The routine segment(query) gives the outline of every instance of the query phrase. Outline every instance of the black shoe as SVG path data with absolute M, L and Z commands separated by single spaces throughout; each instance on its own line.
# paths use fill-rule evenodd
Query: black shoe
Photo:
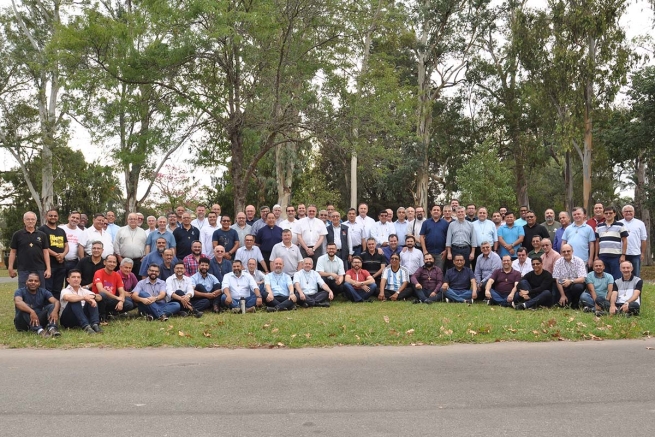
M 525 310 L 527 309 L 525 303 L 519 303 L 514 307 L 516 311 L 517 310 Z
M 99 325 L 98 324 L 94 324 L 90 327 L 95 331 L 93 332 L 99 333 L 103 333 L 103 331 Z
M 330 303 L 328 302 L 320 302 L 315 304 L 316 307 L 322 307 L 326 308 L 330 307 Z
M 95 335 L 96 333 L 96 332 L 90 325 L 86 325 L 83 329 L 87 334 L 91 335 Z
M 53 326 L 48 329 L 48 333 L 53 337 L 57 337 L 61 336 L 61 334 L 57 328 L 58 327 Z
M 302 301 L 299 305 L 304 308 L 309 308 L 309 304 L 308 303 L 303 301 L 303 303 Z
M 215 304 L 212 309 L 213 309 L 213 312 L 218 313 L 222 312 L 221 311 L 221 310 L 220 306 Z
M 166 314 L 163 314 L 157 319 L 162 322 L 168 321 L 168 316 L 167 318 Z
M 596 310 L 592 307 L 586 306 L 584 306 L 582 311 L 586 313 L 594 312 Z
M 187 311 L 183 310 L 182 310 L 177 313 L 177 315 L 180 317 L 186 317 L 190 314 Z
M 276 307 L 267 307 L 266 310 L 268 312 L 277 312 L 278 310 L 278 308 Z
M 150 314 L 146 314 L 145 316 L 145 320 L 149 322 L 152 321 L 154 321 L 154 317 L 151 315 Z
M 422 303 L 422 301 L 418 299 L 414 299 L 412 302 L 412 304 L 418 304 Z
M 201 311 L 195 310 L 194 309 L 193 314 L 195 318 L 199 318 L 203 316 L 204 313 Z
M 605 316 L 607 313 L 604 311 L 595 311 L 595 316 L 598 317 Z
M 368 299 L 363 302 L 369 303 L 373 303 L 373 300 L 369 298 L 370 299 Z

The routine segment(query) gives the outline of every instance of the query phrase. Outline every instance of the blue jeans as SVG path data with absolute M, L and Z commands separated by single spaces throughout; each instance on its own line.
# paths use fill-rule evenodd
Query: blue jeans
M 462 303 L 466 300 L 470 300 L 472 297 L 472 290 L 455 290 L 448 288 L 445 292 L 445 297 L 449 299 L 454 302 Z
M 98 306 L 92 307 L 87 301 L 83 307 L 81 302 L 68 302 L 60 317 L 60 321 L 61 325 L 67 328 L 80 327 L 84 327 L 95 324 L 99 324 L 99 315 Z
M 507 301 L 507 297 L 510 295 L 502 295 L 497 292 L 493 288 L 490 290 L 491 298 L 491 303 L 506 307 L 511 305 L 511 303 Z
M 30 326 L 30 314 L 26 312 L 20 311 L 18 313 L 15 317 L 14 322 L 15 328 L 19 331 L 32 331 L 37 332 L 45 326 L 48 328 L 57 327 L 57 325 L 48 321 L 49 317 L 54 309 L 54 304 L 48 304 L 41 310 L 35 310 L 36 313 L 39 319 L 39 326 Z
M 172 301 L 168 302 L 162 301 L 158 301 L 148 305 L 144 304 L 140 302 L 138 304 L 139 311 L 152 316 L 154 318 L 158 318 L 165 314 L 167 316 L 171 316 L 179 312 L 181 308 L 180 303 Z M 147 293 L 143 291 L 139 293 L 139 298 L 147 298 L 152 297 Z
M 588 307 L 596 309 L 595 308 L 595 304 L 594 300 L 590 294 L 590 293 L 586 291 L 581 294 L 579 301 L 580 303 L 580 307 Z
M 606 272 L 613 276 L 615 280 L 622 277 L 620 270 L 620 257 L 611 256 L 603 255 L 599 255 L 599 259 L 603 261 L 605 265 L 605 272 Z
M 371 291 L 367 292 L 362 289 L 355 289 L 351 284 L 344 282 L 344 291 L 348 298 L 353 302 L 362 302 L 368 299 L 372 296 L 377 295 L 377 287 L 375 283 L 368 285 Z
M 240 299 L 236 298 L 233 298 L 231 303 L 228 306 L 226 303 L 227 296 L 223 293 L 220 297 L 221 302 L 221 306 L 225 308 L 240 308 Z M 257 297 L 252 291 L 246 299 L 246 308 L 254 307 L 256 304 Z
M 641 260 L 641 255 L 626 255 L 625 257 L 625 261 L 629 261 L 633 266 L 633 273 L 635 276 L 639 276 L 640 274 Z

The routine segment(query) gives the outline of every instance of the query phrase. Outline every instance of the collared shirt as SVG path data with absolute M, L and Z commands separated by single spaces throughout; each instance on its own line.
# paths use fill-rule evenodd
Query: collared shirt
M 381 268 L 383 264 L 386 266 L 386 260 L 383 255 L 379 254 L 376 249 L 373 254 L 367 251 L 362 252 L 360 256 L 362 259 L 362 268 L 368 271 L 372 275 L 378 272 Z
M 224 259 L 219 263 L 215 257 L 210 260 L 210 265 L 209 272 L 213 275 L 222 283 L 224 275 L 232 271 L 232 263 L 230 260 Z
M 361 225 L 363 229 L 363 233 L 362 234 L 365 238 L 369 235 L 371 230 L 375 224 L 375 220 L 369 216 L 365 216 L 363 219 L 359 214 L 355 219 L 356 222 Z
M 614 281 L 614 288 L 618 294 L 616 302 L 617 305 L 622 304 L 628 301 L 633 295 L 635 291 L 643 291 L 643 283 L 642 279 L 636 276 L 632 275 L 629 280 L 624 280 L 622 277 Z M 640 304 L 640 296 L 634 301 L 638 304 Z
M 409 249 L 400 252 L 400 258 L 401 266 L 405 267 L 408 271 L 411 276 L 420 268 L 423 263 L 423 255 L 422 251 L 416 248 L 412 248 L 411 250 Z
M 593 271 L 587 274 L 585 281 L 586 284 L 591 284 L 594 286 L 594 290 L 597 296 L 603 298 L 607 298 L 608 291 L 608 287 L 611 283 L 613 285 L 615 281 L 612 275 L 606 272 L 601 273 L 598 277 L 594 271 Z
M 562 236 L 562 241 L 565 241 L 572 246 L 574 256 L 579 257 L 585 264 L 589 258 L 589 243 L 594 242 L 596 239 L 593 229 L 585 223 L 578 226 L 574 222 L 567 227 Z
M 333 273 L 339 275 L 344 275 L 345 273 L 343 261 L 335 255 L 331 261 L 328 254 L 324 254 L 326 255 L 322 255 L 318 258 L 315 270 L 318 272 Z
M 177 261 L 177 257 L 176 259 L 175 257 L 173 262 L 171 262 L 170 267 L 167 267 L 163 261 L 159 266 L 160 266 L 160 276 L 159 274 L 160 279 L 166 281 L 169 277 L 174 276 L 174 267 Z
M 213 232 L 212 239 L 212 251 L 214 242 L 224 247 L 226 253 L 231 251 L 234 247 L 237 241 L 239 241 L 239 237 L 238 232 L 231 228 L 227 230 L 220 228 Z M 261 229 L 269 229 L 267 226 Z M 262 248 L 261 250 L 266 250 Z
M 146 246 L 150 246 L 150 252 L 157 251 L 156 242 L 159 238 L 164 238 L 167 244 L 165 248 L 175 248 L 176 244 L 175 239 L 172 233 L 167 229 L 162 233 L 157 229 L 148 234 L 146 241 Z
M 599 224 L 596 229 L 595 236 L 598 241 L 598 255 L 603 255 L 607 256 L 620 257 L 623 252 L 623 248 L 622 239 L 628 237 L 628 232 L 621 221 L 615 221 L 610 224 L 606 222 Z
M 405 246 L 405 240 L 408 223 L 406 220 L 402 222 L 398 220 L 393 223 L 395 228 L 395 234 L 397 235 L 398 239 L 398 245 L 401 246 Z
M 318 272 L 314 270 L 307 271 L 303 269 L 296 272 L 293 277 L 293 284 L 299 284 L 301 289 L 305 295 L 313 295 L 317 293 L 325 283 Z
M 145 249 L 147 237 L 144 230 L 138 227 L 132 228 L 129 226 L 125 226 L 120 228 L 114 239 L 113 247 L 116 254 L 124 258 L 127 257 L 134 259 L 141 259 L 145 254 Z
M 443 274 L 441 268 L 434 266 L 429 269 L 422 265 L 411 277 L 411 283 L 414 285 L 420 284 L 425 291 L 429 294 L 433 292 L 439 292 L 443 283 Z
M 532 269 L 531 260 L 528 258 L 526 258 L 525 262 L 521 264 L 518 258 L 512 262 L 512 268 L 517 271 L 523 276 L 534 269 Z
M 243 272 L 239 278 L 232 271 L 224 276 L 223 290 L 228 289 L 233 300 L 237 300 L 242 297 L 247 298 L 258 289 L 257 284 L 252 276 Z
M 221 228 L 217 225 L 213 226 L 206 224 L 200 231 L 200 241 L 202 245 L 202 252 L 208 254 L 213 253 L 213 245 L 212 241 L 214 234 L 214 232 Z
M 447 283 L 450 289 L 457 290 L 471 290 L 471 280 L 474 279 L 474 274 L 472 270 L 467 267 L 463 267 L 460 271 L 455 267 L 448 269 L 444 277 L 444 283 Z
M 245 236 L 251 234 L 251 226 L 247 224 L 242 228 L 239 227 L 238 223 L 236 223 L 231 226 L 232 229 L 236 230 L 239 237 L 240 247 L 246 246 L 245 245 Z
M 156 250 L 153 252 L 151 252 L 142 259 L 141 266 L 138 275 L 141 277 L 147 276 L 147 271 L 150 264 L 162 265 L 164 261 L 163 255 Z M 173 257 L 172 264 L 173 265 L 178 261 L 176 257 Z M 161 278 L 164 280 L 166 278 Z
M 249 259 L 255 259 L 258 264 L 263 260 L 263 257 L 260 250 L 258 246 L 254 246 L 248 251 L 247 247 L 243 246 L 238 249 L 235 255 L 234 260 L 240 260 L 245 267 Z
M 290 230 L 292 235 L 292 241 L 290 241 L 294 244 L 297 244 L 297 237 L 298 231 L 297 233 L 296 229 L 298 222 L 297 220 L 290 221 L 286 219 L 282 221 L 277 225 L 283 230 Z
M 60 296 L 60 315 L 62 314 L 66 307 L 69 302 L 63 298 L 67 295 L 72 295 L 84 297 L 89 296 L 95 297 L 95 293 L 85 288 L 79 287 L 77 291 L 73 289 L 73 287 L 69 285 L 62 290 Z M 80 303 L 83 308 L 87 302 L 83 300 Z
M 396 272 L 391 266 L 387 266 L 382 274 L 382 279 L 385 279 L 386 281 L 385 289 L 391 291 L 398 292 L 403 283 L 409 282 L 409 272 L 404 267 L 400 266 Z
M 359 269 L 359 271 L 355 271 L 354 269 L 351 269 L 346 272 L 346 276 L 349 276 L 353 281 L 358 282 L 364 282 L 368 280 L 368 278 L 372 276 L 367 270 L 363 269 Z M 354 285 L 352 285 L 356 290 L 360 290 L 362 288 Z
M 260 218 L 261 219 L 256 220 L 251 226 L 251 232 L 253 235 L 257 235 L 258 231 L 265 226 L 266 226 L 266 222 Z
M 113 242 L 117 234 L 120 229 L 120 227 L 114 223 L 107 224 L 107 228 L 106 232 L 108 232 L 111 238 L 112 242 Z
M 557 230 L 561 228 L 561 224 L 557 221 L 553 221 L 553 223 L 549 225 L 546 221 L 540 224 L 545 227 L 547 230 L 550 236 L 551 241 L 554 241 L 555 235 Z
M 372 227 L 369 234 L 371 238 L 375 239 L 377 244 L 381 245 L 388 242 L 389 235 L 394 234 L 395 230 L 393 223 L 389 222 L 382 223 L 378 220 Z
M 192 226 L 188 229 L 185 229 L 183 226 L 176 229 L 173 234 L 176 241 L 176 254 L 179 258 L 183 258 L 190 254 L 191 254 L 191 246 L 194 241 L 200 241 L 200 231 L 196 227 Z
M 207 292 L 211 292 L 215 284 L 216 285 L 221 285 L 220 281 L 212 274 L 208 273 L 203 277 L 201 273 L 197 271 L 191 278 L 192 283 L 194 287 L 199 284 L 203 286 Z
M 259 244 L 260 250 L 263 252 L 271 252 L 274 246 L 278 243 L 282 242 L 282 229 L 275 225 L 271 227 L 267 225 L 260 229 L 256 237 L 256 243 Z
M 446 246 L 446 241 L 449 224 L 447 221 L 442 218 L 436 221 L 432 217 L 423 223 L 420 234 L 424 236 L 426 247 L 422 248 L 431 253 L 440 253 L 444 251 Z
M 120 275 L 124 285 L 123 286 L 125 291 L 128 292 L 132 292 L 136 286 L 138 284 L 139 280 L 134 273 L 130 272 L 127 276 L 123 274 L 123 272 L 119 270 L 118 272 Z
M 415 246 L 420 248 L 420 234 L 422 226 L 426 220 L 425 218 L 421 220 L 416 219 L 409 221 L 406 230 L 406 237 L 411 235 L 415 237 Z
M 288 297 L 290 293 L 289 288 L 292 284 L 291 279 L 288 275 L 283 272 L 279 273 L 273 272 L 269 272 L 265 277 L 265 285 L 269 285 L 274 296 L 284 296 Z
M 207 227 L 209 223 L 207 218 L 200 220 L 198 218 L 191 220 L 191 225 L 196 227 L 197 228 L 201 231 L 206 225 Z
M 34 294 L 30 293 L 26 287 L 17 289 L 14 293 L 14 297 L 21 297 L 24 303 L 31 308 L 36 311 L 42 311 L 46 306 L 50 304 L 49 300 L 54 297 L 53 296 L 50 291 L 49 291 L 44 288 L 38 288 Z M 22 312 L 15 306 L 15 314 L 17 315 Z
M 524 236 L 524 230 L 522 226 L 518 226 L 516 222 L 510 227 L 505 224 L 501 226 L 497 231 L 498 238 L 502 237 L 506 244 L 510 244 L 516 241 L 520 236 Z M 514 255 L 510 255 L 508 250 L 503 246 L 499 246 L 499 255 L 502 257 L 509 254 L 513 259 L 517 257 L 516 252 L 521 245 L 520 243 L 513 246 L 514 251 Z
M 552 274 L 554 267 L 555 262 L 562 256 L 554 250 L 552 249 L 547 253 L 543 252 L 541 258 L 543 265 L 543 269 L 547 271 Z
M 505 272 L 501 267 L 493 272 L 490 278 L 494 281 L 492 286 L 495 291 L 502 295 L 509 295 L 514 287 L 521 279 L 521 274 L 517 271 L 512 268 L 509 272 Z
M 476 234 L 477 246 L 481 246 L 483 242 L 488 241 L 493 248 L 494 243 L 498 241 L 497 230 L 495 224 L 490 220 L 487 219 L 483 220 L 478 220 L 471 223 Z
M 299 248 L 295 244 L 291 243 L 289 247 L 285 246 L 283 242 L 280 242 L 274 245 L 270 256 L 270 261 L 280 258 L 284 261 L 283 271 L 291 276 L 293 276 L 298 270 L 299 263 L 303 261 L 303 258 Z
M 165 281 L 166 285 L 167 302 L 171 300 L 172 294 L 179 290 L 183 292 L 186 295 L 194 296 L 194 286 L 190 277 L 184 276 L 180 279 L 176 278 L 176 274 L 168 277 Z
M 197 261 L 195 255 L 191 254 L 182 259 L 185 267 L 185 276 L 193 276 L 198 270 L 199 264 L 198 260 L 201 258 L 206 257 L 204 254 L 200 254 Z
M 555 233 L 555 238 L 553 241 L 553 250 L 554 250 L 559 253 L 561 248 L 562 242 L 562 238 L 566 228 L 562 227 L 560 227 Z
M 627 255 L 632 256 L 641 255 L 641 241 L 647 241 L 647 233 L 644 222 L 635 218 L 629 221 L 624 218 L 622 221 L 626 229 L 629 233 L 628 238 Z
M 364 226 L 360 223 L 356 221 L 354 223 L 349 221 L 344 223 L 344 224 L 348 226 L 349 230 L 349 236 L 351 243 L 353 247 L 357 246 L 361 246 L 362 240 L 365 236 L 364 231 Z M 354 254 L 357 255 L 358 253 Z
M 397 246 L 395 250 L 391 249 L 391 247 L 390 246 L 386 246 L 381 248 L 386 260 L 387 264 L 390 264 L 390 259 L 393 254 L 400 254 L 402 249 L 400 246 Z
M 603 217 L 602 216 L 600 220 L 598 220 L 594 217 L 593 217 L 588 220 L 587 220 L 586 224 L 589 226 L 595 231 L 598 225 L 605 222 L 605 218 Z
M 449 225 L 446 238 L 446 247 L 459 246 L 470 246 L 474 247 L 478 245 L 476 233 L 471 223 L 464 220 L 460 222 L 459 220 L 453 220 Z
M 166 292 L 166 282 L 158 278 L 157 278 L 154 283 L 149 280 L 151 279 L 147 278 L 142 280 L 137 283 L 134 289 L 134 293 L 138 295 L 142 292 L 146 293 L 149 297 L 156 297 L 162 292 Z
M 109 255 L 114 253 L 113 242 L 112 237 L 109 231 L 102 230 L 98 230 L 93 226 L 86 228 L 78 243 L 84 245 L 86 255 L 91 255 L 91 251 L 92 243 L 98 241 L 103 242 L 103 247 L 102 258 L 105 259 Z
M 502 269 L 502 261 L 499 255 L 494 252 L 490 252 L 488 256 L 482 254 L 478 256 L 475 268 L 475 277 L 478 284 L 481 284 L 487 281 L 495 270 Z
M 544 253 L 543 249 L 538 250 L 540 251 L 535 251 L 534 249 L 529 252 L 528 253 L 528 257 L 530 260 L 537 259 L 541 259 Z
M 325 223 L 321 220 L 317 218 L 310 219 L 308 216 L 299 220 L 296 229 L 296 233 L 301 236 L 307 247 L 313 247 L 317 242 L 320 236 L 324 236 L 327 235 L 327 229 Z
M 562 257 L 555 262 L 552 278 L 559 280 L 573 280 L 579 278 L 585 278 L 587 274 L 585 263 L 582 259 L 576 256 L 572 256 L 571 262 Z
M 32 232 L 28 232 L 25 228 L 17 231 L 13 234 L 10 247 L 16 251 L 16 259 L 15 266 L 17 270 L 46 270 L 44 250 L 49 248 L 49 240 L 43 232 L 37 229 Z

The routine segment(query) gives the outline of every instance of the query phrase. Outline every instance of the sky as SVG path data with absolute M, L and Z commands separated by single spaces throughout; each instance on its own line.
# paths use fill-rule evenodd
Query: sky
M 655 38 L 653 19 L 655 14 L 646 0 L 631 0 L 626 13 L 620 23 L 625 30 L 629 40 L 642 36 L 649 36 Z M 98 160 L 107 162 L 107 149 L 98 145 L 91 144 L 91 139 L 87 131 L 81 126 L 73 122 L 73 133 L 69 145 L 74 149 L 82 151 L 88 161 Z M 7 169 L 15 165 L 12 157 L 5 151 L 0 151 L 0 168 Z M 171 157 L 171 161 L 177 164 L 184 161 L 185 156 L 188 152 L 186 147 L 182 147 Z M 545 0 L 528 0 L 528 5 L 536 8 L 543 7 L 547 4 Z M 196 170 L 195 174 L 201 183 L 209 184 L 209 174 L 199 174 Z M 0 8 L 11 7 L 11 0 L 0 0 Z M 621 102 L 626 95 L 618 95 L 617 103 Z M 648 55 L 648 51 L 641 49 L 640 54 Z M 621 195 L 633 195 L 629 192 L 622 192 Z M 122 182 L 122 175 L 118 174 L 119 178 Z M 140 189 L 145 190 L 145 183 Z M 653 58 L 648 62 L 653 64 Z

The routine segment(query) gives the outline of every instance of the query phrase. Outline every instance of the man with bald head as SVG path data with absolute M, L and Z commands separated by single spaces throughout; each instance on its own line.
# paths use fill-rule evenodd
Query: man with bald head
M 8 270 L 10 277 L 15 278 L 18 274 L 18 287 L 23 289 L 26 285 L 27 278 L 30 272 L 36 272 L 39 277 L 39 285 L 45 284 L 45 279 L 51 277 L 51 272 L 49 250 L 49 241 L 45 233 L 36 229 L 37 217 L 34 212 L 28 211 L 23 216 L 24 228 L 14 233 L 10 245 L 10 253 L 8 263 Z
M 563 244 L 561 248 L 561 258 L 556 261 L 553 270 L 553 275 L 559 295 L 553 295 L 553 303 L 559 303 L 560 307 L 570 305 L 573 309 L 578 308 L 580 296 L 584 292 L 587 273 L 585 262 L 580 258 L 574 255 L 574 251 L 572 246 L 568 244 Z

